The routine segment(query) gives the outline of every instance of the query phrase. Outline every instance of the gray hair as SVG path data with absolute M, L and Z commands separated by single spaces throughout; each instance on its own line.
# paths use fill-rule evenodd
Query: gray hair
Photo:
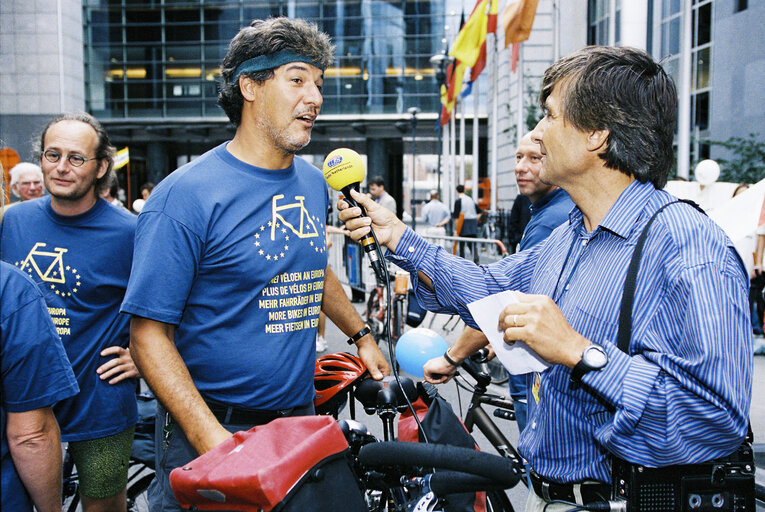
M 13 167 L 10 171 L 11 178 L 10 183 L 11 187 L 16 184 L 19 180 L 21 175 L 30 172 L 35 172 L 42 181 L 43 177 L 42 171 L 40 166 L 30 162 L 22 162 Z
M 634 48 L 589 46 L 561 59 L 546 70 L 540 95 L 540 102 L 544 112 L 546 99 L 552 92 L 556 84 L 560 84 L 563 117 L 581 131 L 609 130 L 608 147 L 600 156 L 608 167 L 617 170 L 642 182 L 651 181 L 657 189 L 663 188 L 674 162 L 673 140 L 677 114 L 677 94 L 673 79 L 645 52 Z

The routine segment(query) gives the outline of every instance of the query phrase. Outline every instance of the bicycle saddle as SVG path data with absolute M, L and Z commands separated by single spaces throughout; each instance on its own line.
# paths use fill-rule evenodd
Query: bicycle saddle
M 361 403 L 364 409 L 367 414 L 374 414 L 378 407 L 393 407 L 400 411 L 407 408 L 407 404 L 401 389 L 393 376 L 386 376 L 382 380 L 378 381 L 370 379 L 365 380 L 360 383 L 356 391 L 356 397 Z M 412 380 L 406 377 L 400 377 L 401 383 L 406 393 L 406 397 L 411 401 L 415 401 L 419 395 L 416 386 Z

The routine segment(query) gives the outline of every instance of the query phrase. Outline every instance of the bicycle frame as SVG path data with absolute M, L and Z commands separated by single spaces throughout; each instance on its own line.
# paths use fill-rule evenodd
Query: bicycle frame
M 487 388 L 491 380 L 489 375 L 475 367 L 476 362 L 469 358 L 464 361 L 461 366 L 476 382 L 468 409 L 463 422 L 468 431 L 472 433 L 475 426 L 479 429 L 500 455 L 511 459 L 525 469 L 522 458 L 512 444 L 497 426 L 486 411 L 482 408 L 482 404 L 494 406 L 507 411 L 513 411 L 514 407 L 511 399 L 500 397 L 486 396 Z M 524 476 L 521 480 L 526 486 L 528 484 L 524 471 Z M 486 358 L 479 352 L 479 358 Z

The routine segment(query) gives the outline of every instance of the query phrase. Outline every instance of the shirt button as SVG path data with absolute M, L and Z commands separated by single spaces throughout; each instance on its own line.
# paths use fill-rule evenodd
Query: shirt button
M 536 421 L 532 422 L 531 427 L 533 429 L 537 428 L 536 427 L 536 422 L 534 422 Z
M 414 247 L 410 246 L 408 249 L 409 252 L 412 253 L 415 251 Z
M 570 284 L 569 284 L 565 286 L 565 291 L 568 291 L 570 288 Z
M 581 244 L 583 247 L 587 247 L 586 246 L 588 242 L 588 240 L 584 239 L 586 240 L 582 240 Z

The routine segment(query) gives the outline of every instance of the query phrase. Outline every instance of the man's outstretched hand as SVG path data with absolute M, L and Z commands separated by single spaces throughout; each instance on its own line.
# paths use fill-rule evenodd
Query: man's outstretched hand
M 351 239 L 358 241 L 370 232 L 370 227 L 373 229 L 379 244 L 393 251 L 398 243 L 406 228 L 405 224 L 396 217 L 394 213 L 378 204 L 365 194 L 351 190 L 352 197 L 359 205 L 364 207 L 367 215 L 362 217 L 361 208 L 351 206 L 343 198 L 338 201 L 339 218 L 350 232 Z

